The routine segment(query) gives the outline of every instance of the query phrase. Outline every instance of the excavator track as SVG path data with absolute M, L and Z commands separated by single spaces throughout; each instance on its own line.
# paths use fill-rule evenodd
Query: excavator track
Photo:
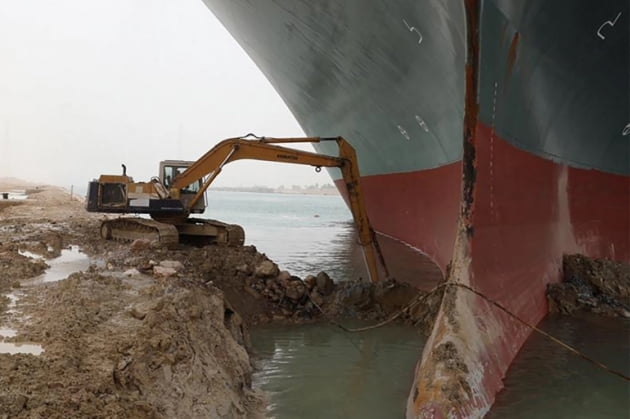
M 218 244 L 223 244 L 231 246 L 242 246 L 245 238 L 244 230 L 241 226 L 234 224 L 229 224 L 216 220 L 208 219 L 188 218 L 185 224 L 180 224 L 176 225 L 180 235 L 180 241 L 186 242 L 199 245 Z
M 224 223 L 216 220 L 188 218 L 183 224 L 174 224 L 148 219 L 133 217 L 122 217 L 117 219 L 106 220 L 101 223 L 100 233 L 103 238 L 129 242 L 139 239 L 146 239 L 150 241 L 155 241 L 163 245 L 174 245 L 180 242 L 200 246 L 214 244 L 222 244 L 232 246 L 243 246 L 245 236 L 243 228 L 238 225 Z
M 116 219 L 106 220 L 101 223 L 100 233 L 103 238 L 124 241 L 133 241 L 139 239 L 146 239 L 152 241 L 156 241 L 160 244 L 165 245 L 170 245 L 177 244 L 179 240 L 179 236 L 176 226 L 163 223 L 154 220 L 132 217 L 122 217 Z
M 226 227 L 228 235 L 228 240 L 227 244 L 233 246 L 242 246 L 245 240 L 245 236 L 244 229 L 240 225 L 232 224 L 227 224 Z

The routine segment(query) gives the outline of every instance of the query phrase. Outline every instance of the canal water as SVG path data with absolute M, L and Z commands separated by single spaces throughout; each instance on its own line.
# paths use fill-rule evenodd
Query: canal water
M 254 378 L 254 385 L 266 392 L 269 403 L 267 415 L 273 418 L 403 418 L 413 371 L 425 341 L 414 328 L 392 325 L 361 334 L 349 334 L 326 324 L 304 326 L 265 327 L 252 332 L 252 342 L 259 358 L 259 369 Z M 246 233 L 246 243 L 251 243 L 285 269 L 300 277 L 326 270 L 337 281 L 366 276 L 353 230 L 351 214 L 339 196 L 290 195 L 278 194 L 210 191 L 207 217 L 242 225 Z M 505 388 L 498 396 L 489 418 L 625 418 L 630 416 L 630 385 L 619 378 L 605 373 L 537 335 L 532 335 L 517 357 L 505 380 Z M 630 375 L 630 319 L 605 319 L 588 316 L 580 319 L 551 317 L 542 322 L 541 327 L 588 354 Z M 386 238 L 380 238 L 395 278 L 415 281 L 416 286 L 428 289 L 439 279 L 439 273 L 427 269 L 425 259 L 409 248 Z
M 260 359 L 258 372 L 254 374 L 254 383 L 267 392 L 268 403 L 267 417 L 312 419 L 327 418 L 404 418 L 406 400 L 413 377 L 413 368 L 420 350 L 424 344 L 424 338 L 414 328 L 394 325 L 358 334 L 349 334 L 326 323 L 302 326 L 269 327 L 255 330 L 251 336 L 254 347 Z

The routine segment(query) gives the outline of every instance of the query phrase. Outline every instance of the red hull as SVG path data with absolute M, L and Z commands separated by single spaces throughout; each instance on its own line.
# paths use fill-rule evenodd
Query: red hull
M 434 260 L 443 272 L 451 258 L 456 229 L 456 222 L 460 204 L 461 161 L 440 168 L 410 173 L 362 177 L 362 186 L 365 192 L 368 213 L 371 222 L 378 232 L 394 237 L 420 250 Z
M 473 287 L 531 323 L 538 323 L 547 312 L 545 289 L 547 284 L 560 280 L 562 254 L 577 252 L 590 256 L 630 261 L 630 178 L 591 170 L 571 168 L 517 149 L 495 135 L 489 127 L 479 124 L 476 133 L 476 176 L 471 217 L 472 235 L 468 234 L 457 221 L 460 208 L 462 165 L 458 163 L 427 171 L 366 177 L 362 179 L 370 218 L 376 230 L 399 239 L 423 251 L 433 258 L 443 271 L 452 259 L 454 279 Z M 466 290 L 460 289 L 445 300 L 431 337 L 425 349 L 409 401 L 408 414 L 412 417 L 445 417 L 450 414 L 459 417 L 481 416 L 490 408 L 508 367 L 530 332 Z M 452 355 L 460 367 L 453 369 L 453 361 L 447 361 L 440 353 L 449 341 L 455 349 Z

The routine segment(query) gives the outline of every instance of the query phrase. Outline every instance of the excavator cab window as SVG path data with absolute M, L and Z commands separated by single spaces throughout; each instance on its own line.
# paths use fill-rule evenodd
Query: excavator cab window
M 188 168 L 185 166 L 164 166 L 164 183 L 167 188 L 170 188 L 175 178 L 180 174 L 184 172 Z M 187 193 L 196 194 L 201 189 L 202 183 L 202 179 L 200 179 L 193 183 L 182 189 L 182 193 Z

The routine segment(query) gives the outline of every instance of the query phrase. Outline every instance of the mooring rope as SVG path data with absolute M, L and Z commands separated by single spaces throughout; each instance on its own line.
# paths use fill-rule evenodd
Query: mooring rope
M 446 287 L 451 286 L 462 288 L 468 290 L 501 310 L 517 321 L 555 343 L 581 358 L 604 370 L 625 380 L 630 382 L 630 377 L 621 372 L 610 367 L 590 357 L 568 344 L 537 327 L 522 319 L 499 303 L 480 292 L 467 285 L 454 282 L 446 282 L 436 286 L 425 294 L 420 294 L 404 307 L 389 318 L 383 321 L 373 325 L 359 328 L 348 328 L 333 320 L 329 319 L 331 323 L 347 332 L 354 333 L 375 329 L 386 325 L 399 318 L 402 314 L 411 309 L 439 290 Z M 311 299 L 311 301 L 320 311 L 325 317 L 326 314 L 320 305 Z

